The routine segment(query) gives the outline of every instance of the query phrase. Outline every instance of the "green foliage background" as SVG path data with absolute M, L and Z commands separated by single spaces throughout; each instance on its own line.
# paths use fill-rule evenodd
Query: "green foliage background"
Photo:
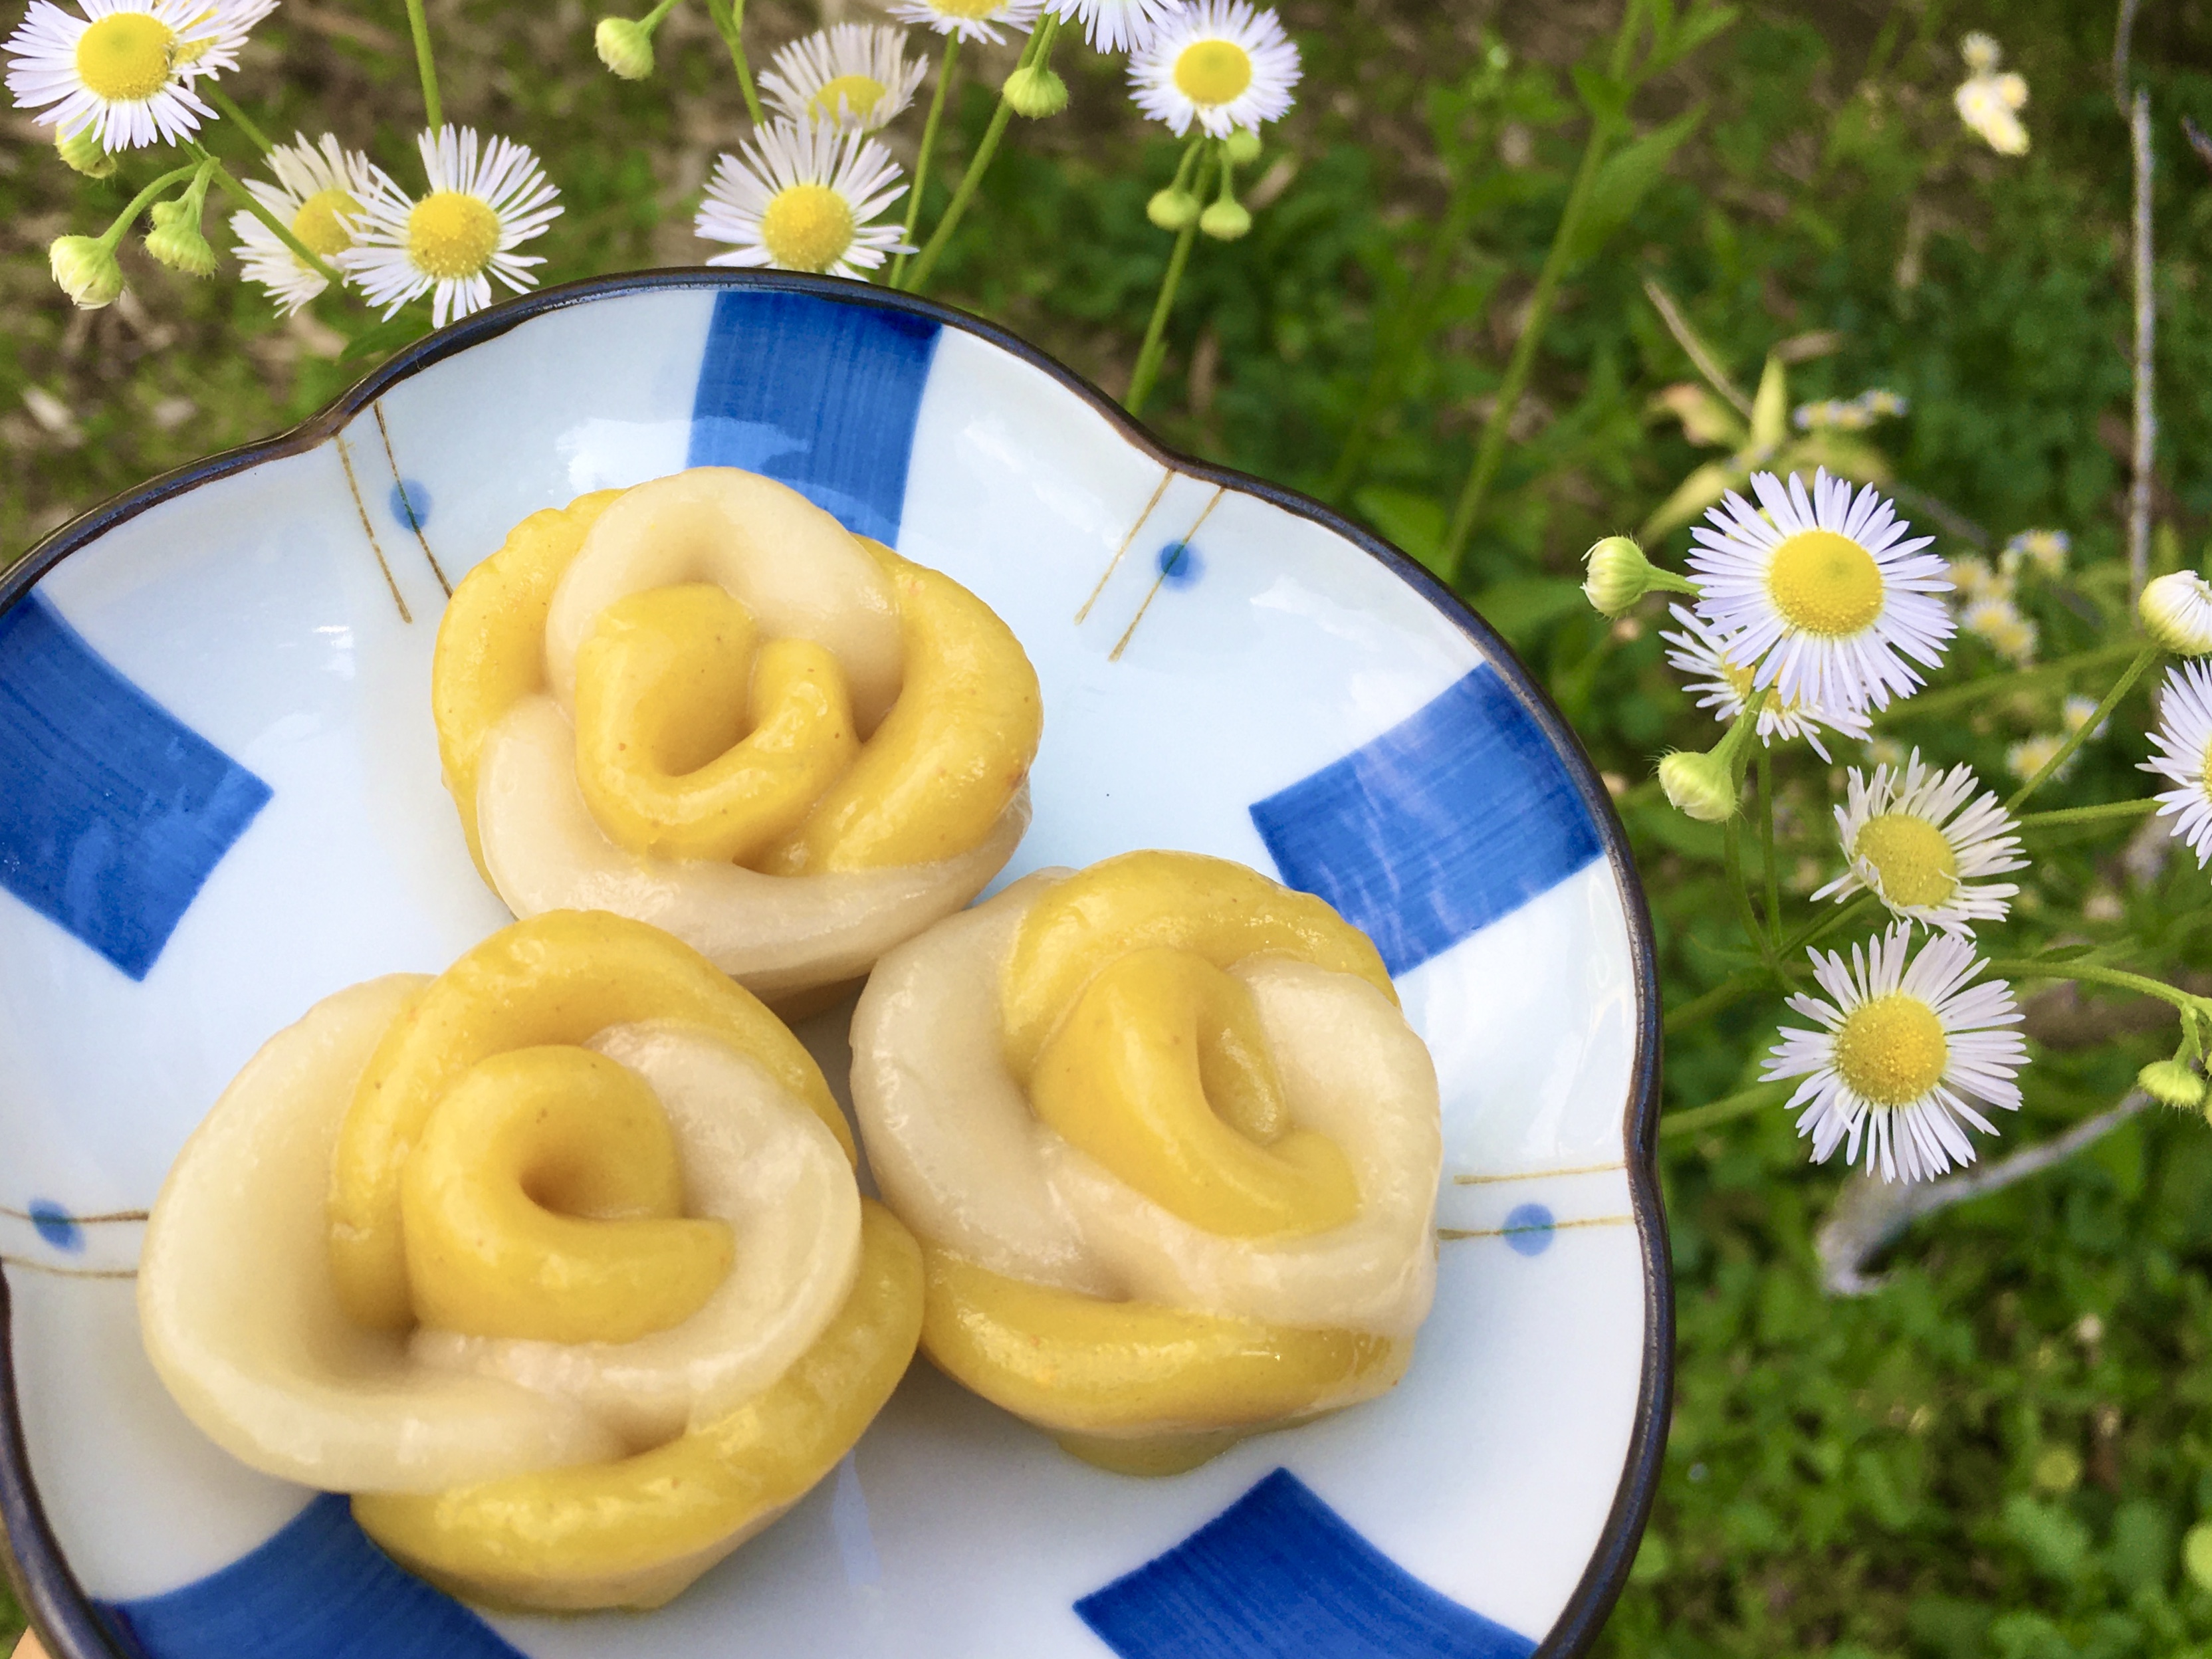
M 1462 585 L 1550 684 L 1620 796 L 1653 896 L 1670 1006 L 1722 981 L 1740 963 L 1713 833 L 1668 813 L 1644 781 L 1662 749 L 1718 735 L 1671 680 L 1652 626 L 1608 627 L 1574 594 L 1577 557 L 1595 536 L 1633 526 L 1703 458 L 1649 400 L 1693 371 L 1642 295 L 1647 276 L 1664 283 L 1745 385 L 1778 341 L 1796 341 L 1794 397 L 1845 396 L 1881 384 L 1911 397 L 1910 417 L 1876 430 L 1904 480 L 1995 541 L 2037 524 L 2074 533 L 2079 579 L 2031 597 L 2051 659 L 2100 643 L 2115 610 L 2129 391 L 2125 135 L 2110 93 L 2111 15 L 2078 3 L 1773 0 L 1638 96 L 1639 131 L 1694 113 L 1694 134 L 1567 284 Z M 2018 1659 L 2212 1653 L 2212 1595 L 2181 1570 L 2180 1540 L 2212 1510 L 2212 1135 L 2195 1120 L 2142 1118 L 2057 1170 L 1922 1224 L 1895 1250 L 1880 1293 L 1844 1302 L 1822 1295 L 1811 1239 L 1841 1177 L 1807 1165 L 1788 1117 L 1777 1109 L 1663 1144 L 1681 1323 L 1678 1401 L 1655 1523 L 1601 1652 L 1626 1656 L 1949 1655 Z M 1292 0 L 1310 79 L 1254 175 L 1267 202 L 1247 242 L 1200 247 L 1151 417 L 1171 443 L 1315 492 L 1328 489 L 1348 421 L 1384 355 L 1376 441 L 1342 502 L 1418 556 L 1432 556 L 1564 198 L 1585 124 L 1565 70 L 1601 52 L 1614 5 Z M 0 161 L 0 562 L 113 490 L 310 413 L 361 372 L 333 359 L 361 317 L 337 302 L 289 327 L 234 280 L 194 285 L 131 256 L 136 306 L 75 314 L 44 276 L 43 244 L 64 230 L 94 231 L 125 198 L 119 185 L 78 189 L 18 119 Z M 700 258 L 687 223 L 706 166 L 742 133 L 742 109 L 697 7 L 675 14 L 654 82 L 627 87 L 597 70 L 581 4 L 433 3 L 451 112 L 532 142 L 566 192 L 546 279 Z M 1115 392 L 1124 385 L 1169 246 L 1141 212 L 1176 151 L 1128 110 L 1114 69 L 1077 54 L 1070 115 L 1018 133 L 933 291 L 1012 326 Z M 2202 0 L 2154 0 L 2134 46 L 2156 113 L 2161 321 L 2158 514 L 2166 558 L 2199 556 L 2212 507 L 2212 335 L 2200 294 L 2212 185 L 2179 122 L 2212 123 L 2212 15 Z M 332 126 L 399 164 L 416 108 L 397 3 L 291 4 L 261 30 L 238 93 L 275 131 Z M 2206 884 L 2191 861 L 2126 874 L 2110 833 L 2042 848 L 2018 917 L 2029 935 L 2140 939 L 2145 971 L 2203 970 Z M 2126 1006 L 2045 1002 L 2027 1108 L 2007 1141 L 2041 1139 L 2116 1099 L 2172 1037 Z M 1949 106 L 1960 34 L 1990 28 L 2033 87 L 2031 155 L 2006 161 L 1962 134 Z M 1781 1010 L 1756 999 L 1669 1042 L 1667 1105 L 1693 1108 L 1744 1085 Z M 1896 720 L 1893 733 L 2000 775 L 2007 741 L 2054 725 L 2058 684 L 2034 683 L 1958 718 Z M 1784 884 L 1800 896 L 1832 872 L 1824 773 L 1800 752 L 1778 791 Z M 2139 794 L 2145 706 L 2138 696 L 2051 806 Z M 756 52 L 815 22 L 813 9 L 754 0 Z M 1455 198 L 1468 223 L 1427 291 L 1413 276 Z M 1948 678 L 1969 682 L 1999 665 L 1966 642 Z M 972 143 L 988 100 L 971 86 L 959 125 Z M 23 395 L 35 387 L 68 412 L 42 425 Z

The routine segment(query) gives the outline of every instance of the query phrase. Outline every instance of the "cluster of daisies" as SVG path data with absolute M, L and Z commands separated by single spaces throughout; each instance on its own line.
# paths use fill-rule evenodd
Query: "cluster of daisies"
M 1994 1133 L 1987 1109 L 2017 1109 L 2026 1049 L 2010 987 L 1983 975 L 1973 932 L 2007 917 L 2019 888 L 2004 877 L 2025 868 L 2018 820 L 1966 764 L 1942 770 L 1871 735 L 1871 715 L 1920 688 L 1961 625 L 1977 630 L 1974 605 L 2012 599 L 2013 584 L 2029 574 L 2056 580 L 2069 553 L 2063 533 L 2037 530 L 2014 538 L 1996 561 L 1944 562 L 1878 492 L 1818 472 L 1812 480 L 1754 474 L 1752 501 L 1730 492 L 1694 531 L 1687 577 L 1656 568 L 1627 537 L 1609 538 L 1591 550 L 1585 592 L 1599 611 L 1618 617 L 1650 592 L 1677 592 L 1668 659 L 1728 732 L 1711 752 L 1671 754 L 1660 763 L 1659 782 L 1675 807 L 1704 822 L 1732 820 L 1752 747 L 1803 738 L 1825 762 L 1835 737 L 1866 743 L 1872 772 L 1850 767 L 1833 820 L 1843 872 L 1813 895 L 1816 901 L 1871 896 L 1889 916 L 1883 933 L 1846 955 L 1808 946 L 1819 994 L 1793 994 L 1788 1006 L 1812 1026 L 1784 1029 L 1762 1073 L 1766 1081 L 1797 1080 L 1790 1102 L 1818 1160 L 1841 1150 L 1891 1180 L 1926 1180 L 1975 1158 L 1969 1130 Z M 2169 672 L 2150 769 L 2173 785 L 2157 799 L 2176 836 L 2212 861 L 2212 661 L 2190 660 Z M 2183 571 L 2148 586 L 2138 614 L 2157 648 L 2194 659 L 2212 655 L 2212 584 Z M 2014 802 L 2064 767 L 2106 711 L 2086 698 L 2068 699 L 2064 732 L 2013 762 L 2026 779 Z
M 75 11 L 48 0 L 33 0 L 23 23 L 4 44 L 7 85 L 16 103 L 53 130 L 61 159 L 95 178 L 112 174 L 119 155 L 158 145 L 182 147 L 193 159 L 150 184 L 100 237 L 64 236 L 51 250 L 55 278 L 81 306 L 104 306 L 122 291 L 115 248 L 144 211 L 154 222 L 145 246 L 162 263 L 197 276 L 211 273 L 216 260 L 201 228 L 209 185 L 220 179 L 241 202 L 231 222 L 243 271 L 289 313 L 343 281 L 387 314 L 428 292 L 438 325 L 490 303 L 492 278 L 519 291 L 538 259 L 514 250 L 542 232 L 560 210 L 556 192 L 527 147 L 442 125 L 418 138 L 423 188 L 418 196 L 330 134 L 267 149 L 268 178 L 234 185 L 197 137 L 227 106 L 214 81 L 234 68 L 252 28 L 275 9 L 276 0 L 77 0 Z
M 908 186 L 891 153 L 875 136 L 912 106 L 930 68 L 899 25 L 842 24 L 811 34 L 779 51 L 759 79 L 769 110 L 738 153 L 720 155 L 695 222 L 701 238 L 727 246 L 708 263 L 859 276 L 912 254 L 921 204 L 910 195 L 902 224 L 886 216 Z M 1050 68 L 1051 41 L 1063 22 L 1079 26 L 1096 51 L 1129 53 L 1128 78 L 1138 106 L 1181 136 L 1197 129 L 1231 152 L 1219 168 L 1219 198 L 1212 206 L 1189 202 L 1187 223 L 1206 217 L 1210 233 L 1228 238 L 1249 229 L 1249 216 L 1233 199 L 1232 167 L 1257 155 L 1257 128 L 1287 113 L 1300 73 L 1298 55 L 1276 15 L 1241 0 L 902 0 L 891 15 L 943 37 L 936 94 L 916 170 L 926 169 L 960 44 L 1004 40 L 1003 30 L 1030 38 L 1002 92 L 1009 111 L 1035 119 L 1058 112 L 1068 101 L 1065 83 Z M 650 33 L 667 4 L 642 20 L 605 19 L 595 36 L 602 58 L 614 72 L 635 78 L 651 70 Z
M 2028 102 L 2028 88 L 2018 73 L 1998 70 L 2002 53 L 1997 42 L 1988 34 L 1978 32 L 1965 36 L 1960 49 L 1968 77 L 1954 89 L 1954 103 L 1961 122 L 1999 154 L 2014 157 L 2027 153 L 2030 138 L 2018 112 Z
M 1793 422 L 1800 431 L 1865 431 L 1879 419 L 1900 416 L 1908 412 L 1909 402 L 1899 393 L 1876 387 L 1850 399 L 1830 399 L 1801 404 L 1793 412 Z

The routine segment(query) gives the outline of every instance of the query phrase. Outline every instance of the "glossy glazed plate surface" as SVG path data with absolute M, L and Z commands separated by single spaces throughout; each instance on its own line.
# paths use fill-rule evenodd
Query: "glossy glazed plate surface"
M 136 1649 L 161 1659 L 253 1654 L 1052 1656 L 1195 1659 L 1566 1654 L 1588 1644 L 1626 1571 L 1655 1476 L 1668 1390 L 1672 1318 L 1648 1139 L 1656 1078 L 1656 995 L 1643 906 L 1613 815 L 1574 741 L 1503 645 L 1413 565 L 1307 501 L 1161 452 L 1092 390 L 1007 337 L 940 308 L 836 281 L 689 271 L 585 284 L 514 302 L 433 337 L 295 434 L 139 490 L 64 531 L 0 585 L 0 1257 L 9 1318 L 0 1358 L 0 1501 L 39 1618 L 66 1659 Z M 1442 1080 L 1446 1145 L 1438 1297 L 1407 1381 L 1382 1401 L 1244 1445 L 1193 1474 L 1147 1482 L 1098 1473 L 919 1364 L 836 1478 L 667 1609 L 562 1620 L 476 1614 L 398 1573 L 353 1528 L 343 1503 L 251 1474 L 199 1437 L 167 1400 L 138 1346 L 131 1279 L 145 1208 L 179 1146 L 244 1060 L 320 996 L 376 974 L 436 970 L 509 918 L 475 874 L 441 777 L 428 700 L 431 645 L 447 590 L 530 511 L 707 462 L 760 470 L 980 594 L 1013 627 L 1039 671 L 1047 710 L 1031 830 L 1003 878 L 1153 846 L 1230 856 L 1323 895 L 1377 940 Z M 842 1086 L 842 1010 L 802 1030 Z

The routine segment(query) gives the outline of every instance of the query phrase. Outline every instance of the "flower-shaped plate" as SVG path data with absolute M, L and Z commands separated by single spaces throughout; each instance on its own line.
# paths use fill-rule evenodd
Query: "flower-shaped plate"
M 427 338 L 300 429 L 155 482 L 69 526 L 0 581 L 0 1507 L 35 1619 L 62 1659 L 366 1656 L 723 1659 L 724 1655 L 1163 1659 L 1475 1659 L 1583 1651 L 1623 1582 L 1654 1486 L 1669 1395 L 1672 1305 L 1650 1139 L 1658 1072 L 1656 992 L 1644 902 L 1606 793 L 1563 722 L 1498 637 L 1412 562 L 1310 501 L 1164 451 L 1092 388 L 1006 334 L 937 306 L 842 281 L 692 270 L 599 281 L 519 299 Z M 258 1045 L 332 990 L 392 970 L 435 971 L 509 918 L 474 872 L 441 775 L 428 698 L 432 644 L 448 590 L 529 512 L 703 463 L 760 470 L 981 594 L 1024 641 L 1046 698 L 1034 824 L 1006 876 L 1156 846 L 1236 858 L 1323 896 L 1375 938 L 1440 1069 L 1445 1133 L 1438 1295 L 1409 1376 L 1382 1401 L 1241 1447 L 1192 1474 L 1148 1481 L 1097 1472 L 919 1364 L 852 1456 L 790 1515 L 662 1612 L 554 1620 L 475 1612 L 401 1573 L 354 1528 L 344 1503 L 252 1474 L 201 1438 L 170 1402 L 140 1349 L 131 1281 L 144 1216 L 179 1146 Z M 844 1030 L 834 1013 L 804 1031 L 842 1086 Z

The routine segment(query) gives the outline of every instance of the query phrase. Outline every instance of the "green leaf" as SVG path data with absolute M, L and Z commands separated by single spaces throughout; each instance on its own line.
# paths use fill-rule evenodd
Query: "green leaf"
M 1595 256 L 1611 236 L 1628 221 L 1649 189 L 1661 178 L 1672 155 L 1701 125 L 1705 110 L 1700 105 L 1622 148 L 1605 162 L 1593 183 L 1582 215 L 1568 243 L 1569 266 L 1578 264 Z
M 428 331 L 421 315 L 404 313 L 370 326 L 351 338 L 336 361 L 341 367 L 387 356 Z
M 1594 120 L 1603 126 L 1617 126 L 1625 122 L 1632 89 L 1626 82 L 1615 79 L 1590 66 L 1577 64 L 1571 71 L 1571 77 L 1577 93 Z
M 1688 13 L 1655 50 L 1644 70 L 1647 76 L 1673 64 L 1732 25 L 1738 16 L 1735 7 L 1711 3 Z
M 1512 578 L 1488 587 L 1473 601 L 1475 611 L 1517 647 L 1544 628 L 1566 616 L 1587 611 L 1589 604 L 1579 584 L 1563 577 Z
M 2052 963 L 2067 962 L 2091 953 L 2099 947 L 2086 942 L 2053 947 L 2040 953 L 2037 958 L 2039 962 Z
M 1778 447 L 1788 433 L 1789 406 L 1786 368 L 1778 357 L 1770 355 L 1765 362 L 1759 385 L 1754 397 L 1750 441 L 1754 447 L 1769 449 Z

